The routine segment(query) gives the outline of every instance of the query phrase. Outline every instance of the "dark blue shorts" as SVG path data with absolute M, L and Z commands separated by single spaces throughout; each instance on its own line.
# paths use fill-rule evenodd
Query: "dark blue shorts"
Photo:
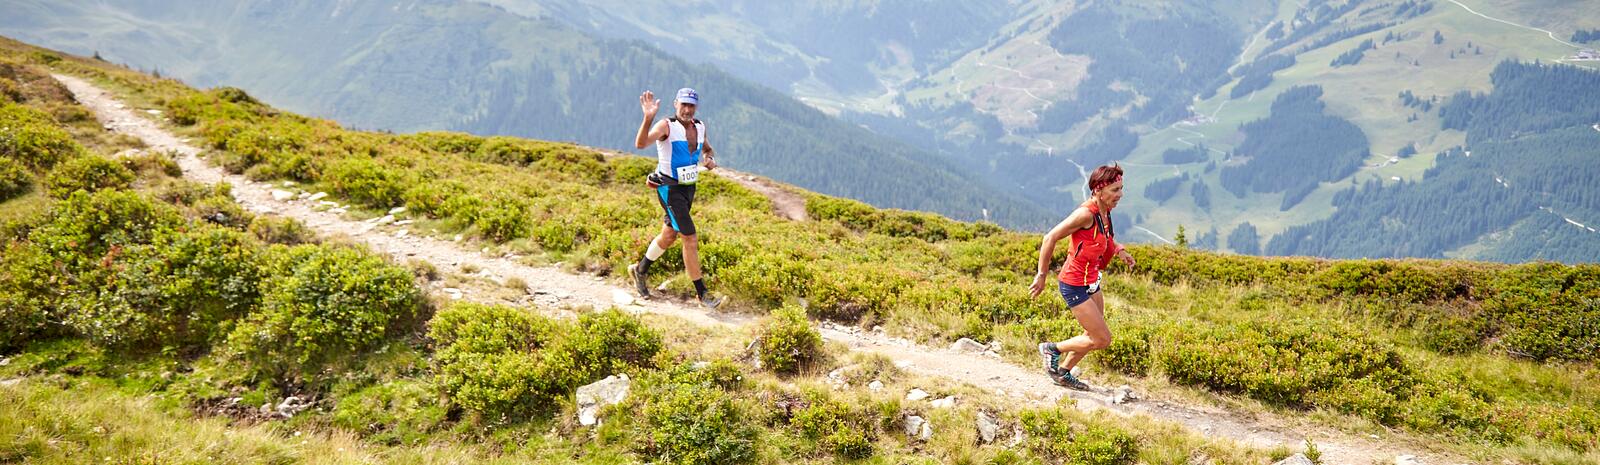
M 1088 286 L 1076 286 L 1058 282 L 1059 290 L 1069 309 L 1077 306 L 1089 300 L 1093 294 L 1099 292 L 1099 283 Z

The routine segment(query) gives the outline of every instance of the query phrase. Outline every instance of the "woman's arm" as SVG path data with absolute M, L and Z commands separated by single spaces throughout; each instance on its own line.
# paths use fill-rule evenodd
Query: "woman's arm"
M 1079 208 L 1043 236 L 1039 256 L 1037 271 L 1034 281 L 1030 288 L 1030 296 L 1035 297 L 1043 291 L 1046 278 L 1049 274 L 1055 246 L 1060 240 L 1085 227 L 1092 221 L 1092 217 L 1088 214 L 1087 209 Z

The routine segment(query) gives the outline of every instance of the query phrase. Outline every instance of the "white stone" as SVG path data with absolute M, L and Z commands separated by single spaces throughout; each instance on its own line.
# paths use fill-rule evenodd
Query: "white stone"
M 414 220 L 408 220 L 403 220 L 395 222 L 394 225 L 399 226 L 403 226 L 408 225 L 414 223 Z
M 1121 404 L 1131 402 L 1137 400 L 1138 398 L 1137 394 L 1127 385 L 1122 385 L 1112 390 L 1110 397 L 1110 402 L 1114 404 Z
M 869 391 L 880 391 L 884 388 L 884 384 L 880 380 L 875 380 L 868 384 Z
M 932 433 L 931 426 L 928 421 L 919 416 L 913 415 L 909 415 L 905 417 L 905 431 L 907 436 L 920 440 L 925 441 L 931 437 Z
M 328 210 L 329 213 L 338 214 L 342 214 L 347 213 L 348 210 L 344 208 L 335 208 Z
M 987 346 L 979 343 L 969 338 L 961 338 L 953 343 L 950 348 L 951 352 L 964 353 L 970 353 L 974 354 L 981 353 L 987 350 Z
M 294 193 L 284 190 L 278 189 L 274 189 L 269 192 L 275 201 L 286 201 L 294 197 Z
M 389 210 L 387 214 L 394 215 L 403 213 L 407 211 L 406 207 L 396 207 Z
M 943 398 L 932 401 L 930 405 L 934 408 L 939 409 L 952 408 L 955 404 L 957 399 L 953 396 L 948 396 Z
M 394 236 L 398 238 L 402 238 L 407 237 L 408 234 L 408 230 L 402 229 L 401 229 L 394 234 Z
M 304 403 L 298 396 L 289 396 L 277 405 L 275 410 L 281 416 L 285 418 L 289 418 L 309 407 L 309 404 Z
M 386 215 L 380 218 L 375 222 L 380 225 L 385 224 L 389 224 L 395 222 L 395 217 L 392 215 Z
M 1417 460 L 1415 456 L 1411 455 L 1397 455 L 1393 461 L 1394 465 L 1421 465 L 1421 462 Z
M 307 200 L 314 201 L 318 201 L 329 196 L 326 192 L 318 192 L 311 195 Z
M 999 427 L 998 419 L 988 412 L 980 409 L 977 414 L 976 426 L 979 434 L 980 443 L 985 444 L 992 443 L 998 435 Z
M 931 395 L 929 393 L 918 388 L 912 388 L 906 396 L 906 400 L 911 401 L 916 401 L 926 399 Z
M 627 292 L 619 289 L 613 289 L 612 294 L 613 302 L 618 306 L 626 306 L 634 303 L 634 297 Z
M 283 181 L 282 184 L 283 187 L 291 187 L 296 185 L 297 184 L 293 181 Z
M 1314 463 L 1301 453 L 1297 453 L 1285 459 L 1275 463 L 1272 465 L 1314 465 Z
M 625 373 L 611 376 L 591 384 L 578 388 L 575 395 L 578 406 L 578 415 L 580 423 L 585 426 L 592 426 L 599 423 L 598 413 L 602 407 L 619 403 L 626 399 L 630 389 L 631 382 Z
M 300 192 L 296 197 L 297 199 L 301 199 L 302 200 L 306 199 L 311 195 L 308 193 L 304 192 Z
M 460 234 L 455 234 L 452 240 L 454 242 L 460 242 L 463 240 L 463 236 Z

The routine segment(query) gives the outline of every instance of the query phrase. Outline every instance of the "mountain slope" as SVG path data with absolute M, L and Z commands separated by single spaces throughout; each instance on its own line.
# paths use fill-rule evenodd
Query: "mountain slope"
M 743 81 L 710 67 L 692 65 L 637 42 L 595 39 L 554 21 L 525 18 L 491 6 L 453 1 L 425 1 L 397 5 L 375 1 L 311 2 L 235 6 L 209 2 L 136 2 L 116 7 L 93 2 L 23 2 L 0 26 L 0 31 L 53 46 L 160 70 L 200 85 L 226 84 L 241 87 L 293 110 L 336 118 L 358 127 L 398 130 L 445 129 L 569 140 L 602 147 L 630 148 L 639 115 L 635 96 L 646 88 L 664 95 L 683 85 L 695 85 L 707 99 L 701 112 L 728 165 L 822 192 L 861 199 L 881 206 L 934 211 L 965 219 L 990 219 L 1011 226 L 1041 228 L 1053 215 L 962 175 L 942 157 L 895 142 L 831 118 L 784 95 Z M 94 28 L 78 29 L 79 18 Z

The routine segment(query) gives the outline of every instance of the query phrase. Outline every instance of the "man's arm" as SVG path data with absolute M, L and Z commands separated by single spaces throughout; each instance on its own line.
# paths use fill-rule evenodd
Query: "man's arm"
M 713 170 L 719 165 L 714 161 L 715 155 L 715 151 L 709 141 L 710 137 L 706 134 L 705 139 L 706 140 L 702 145 L 702 151 L 704 158 L 702 165 L 708 170 Z
M 652 142 L 661 140 L 665 137 L 667 129 L 664 121 L 658 124 L 652 125 L 659 109 L 659 100 L 655 99 L 652 92 L 646 91 L 640 97 L 640 103 L 643 115 L 643 120 L 636 137 L 635 146 L 639 149 L 644 149 Z

